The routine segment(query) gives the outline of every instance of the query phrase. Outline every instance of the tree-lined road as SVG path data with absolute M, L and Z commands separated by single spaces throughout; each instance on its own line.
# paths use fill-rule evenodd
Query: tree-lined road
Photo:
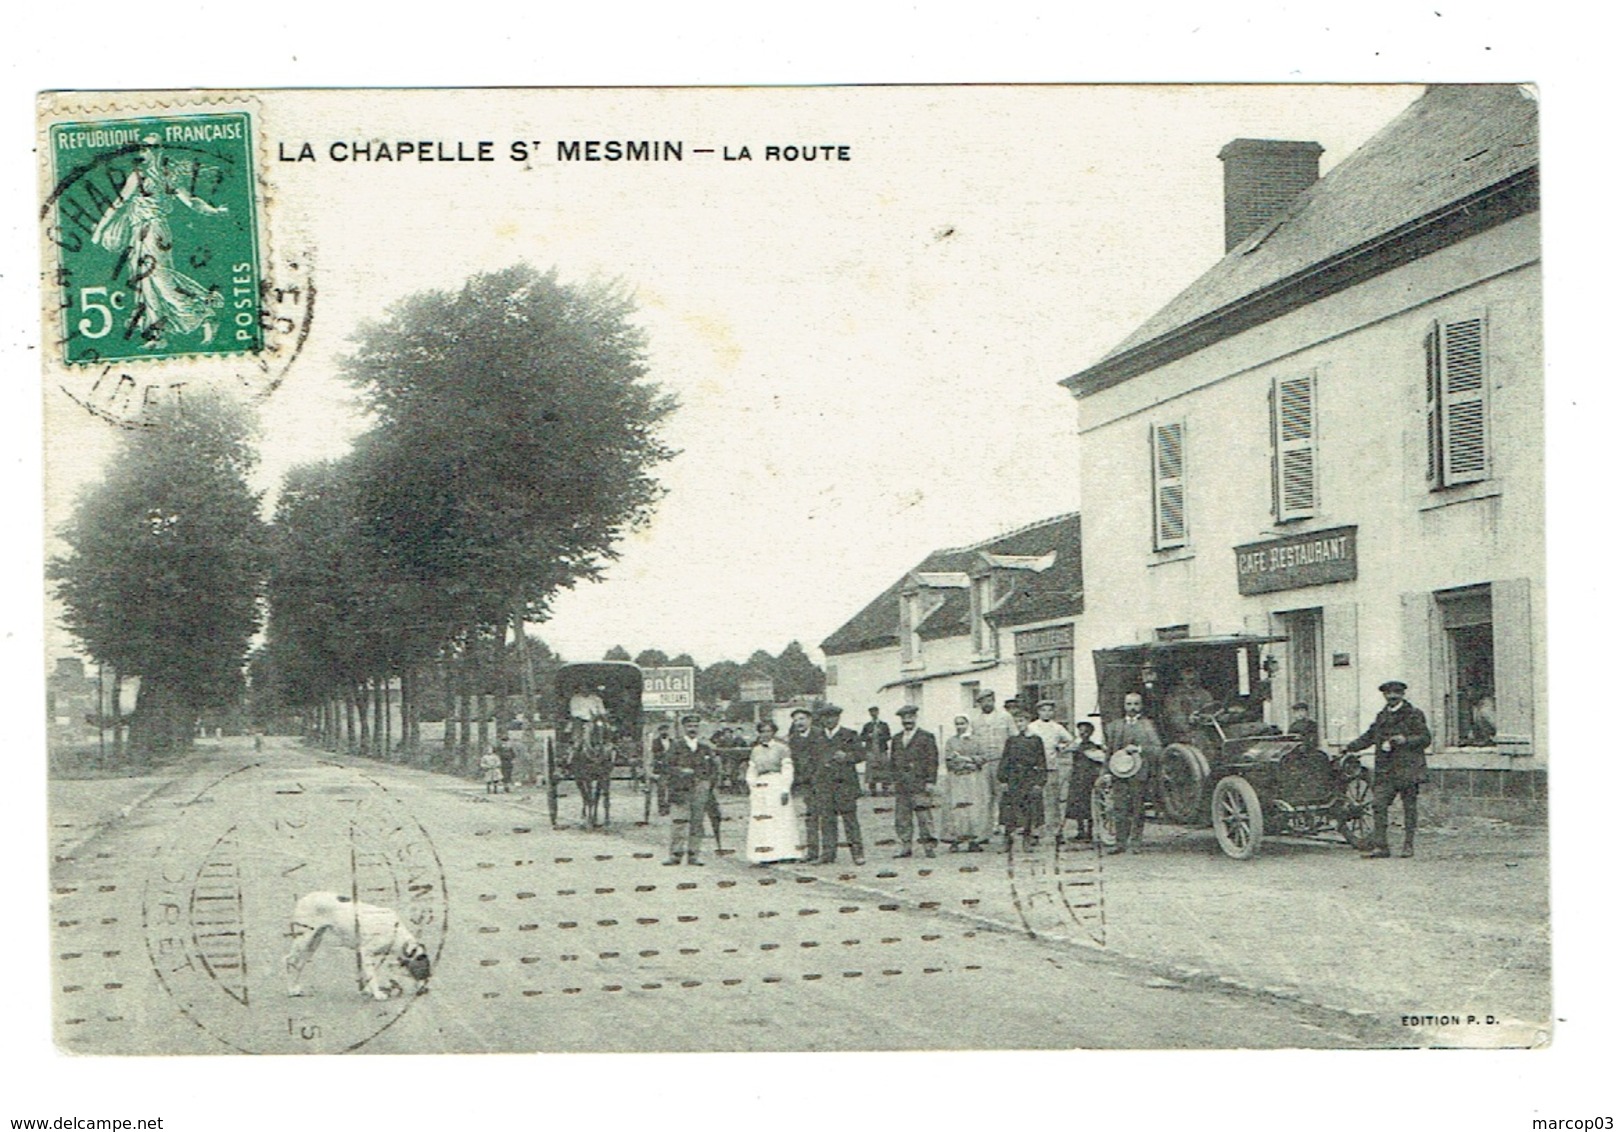
M 541 798 L 487 798 L 476 783 L 326 754 L 273 738 L 262 752 L 231 744 L 201 759 L 113 828 L 59 854 L 52 880 L 58 1042 L 83 1053 L 613 1051 L 1265 1046 L 1347 1046 L 1364 1040 L 1323 1015 L 1241 995 L 1171 985 L 1081 950 L 1052 947 L 920 906 L 874 897 L 869 886 L 892 862 L 847 871 L 851 885 L 794 869 L 756 869 L 712 854 L 707 868 L 664 867 L 650 830 L 599 833 L 547 827 Z M 354 954 L 326 945 L 307 969 L 304 998 L 288 999 L 283 980 L 289 913 L 298 895 L 319 888 L 351 893 L 399 909 L 439 958 L 429 994 L 377 1003 L 357 993 Z

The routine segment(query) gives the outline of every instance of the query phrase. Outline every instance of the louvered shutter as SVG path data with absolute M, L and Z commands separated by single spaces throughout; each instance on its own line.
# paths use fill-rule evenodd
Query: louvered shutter
M 1486 318 L 1478 316 L 1444 323 L 1442 327 L 1442 438 L 1443 484 L 1450 485 L 1479 481 L 1489 477 L 1487 423 Z
M 1154 513 L 1154 547 L 1158 550 L 1184 546 L 1187 540 L 1186 492 L 1185 479 L 1185 425 L 1181 422 L 1152 425 L 1151 434 Z
M 1317 507 L 1315 389 L 1313 375 L 1308 375 L 1275 380 L 1273 392 L 1275 433 L 1274 446 L 1276 516 L 1281 520 L 1311 516 Z
M 1441 333 L 1435 323 L 1428 331 L 1424 342 L 1426 386 L 1427 481 L 1434 488 L 1444 486 L 1444 479 L 1441 455 L 1442 451 L 1442 394 Z

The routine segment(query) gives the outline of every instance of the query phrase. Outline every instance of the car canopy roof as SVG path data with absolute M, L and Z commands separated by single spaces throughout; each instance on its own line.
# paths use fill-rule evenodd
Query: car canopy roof
M 581 691 L 594 690 L 598 685 L 617 690 L 635 688 L 639 698 L 643 684 L 641 668 L 630 662 L 611 662 L 568 663 L 559 668 L 556 675 L 556 687 L 559 693 L 566 696 Z
M 1234 634 L 1183 638 L 1174 640 L 1145 642 L 1094 650 L 1095 657 L 1112 665 L 1130 660 L 1136 662 L 1147 657 L 1167 656 L 1194 650 L 1207 650 L 1218 647 L 1230 647 L 1284 643 L 1288 638 L 1276 635 Z

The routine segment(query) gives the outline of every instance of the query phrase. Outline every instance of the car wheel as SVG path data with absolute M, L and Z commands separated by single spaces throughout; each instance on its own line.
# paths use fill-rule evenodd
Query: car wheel
M 1164 749 L 1160 760 L 1159 791 L 1159 813 L 1167 819 L 1182 824 L 1194 824 L 1200 821 L 1200 801 L 1210 771 L 1206 758 L 1198 748 L 1180 743 L 1170 745 Z
M 1107 771 L 1099 776 L 1094 785 L 1090 799 L 1094 837 L 1097 843 L 1107 848 L 1115 846 L 1117 842 L 1113 796 L 1113 777 Z
M 1214 791 L 1211 806 L 1213 828 L 1220 846 L 1226 855 L 1234 859 L 1248 859 L 1254 856 L 1261 845 L 1264 835 L 1263 810 L 1256 791 L 1248 781 L 1238 775 L 1231 775 L 1221 780 Z
M 1345 816 L 1337 822 L 1337 830 L 1351 846 L 1361 852 L 1372 848 L 1374 826 L 1373 803 L 1373 793 L 1367 773 L 1360 772 L 1347 781 L 1344 791 Z

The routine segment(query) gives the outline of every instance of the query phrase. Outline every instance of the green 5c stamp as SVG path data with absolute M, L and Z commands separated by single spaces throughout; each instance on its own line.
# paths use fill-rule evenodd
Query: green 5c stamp
M 121 428 L 151 427 L 163 418 L 163 410 L 207 391 L 258 402 L 278 389 L 311 337 L 316 295 L 310 247 L 278 243 L 276 196 L 263 156 L 263 106 L 239 92 L 44 92 L 39 99 L 44 376 L 47 384 L 88 413 Z
M 61 359 L 70 366 L 194 356 L 258 354 L 266 345 L 261 316 L 261 259 L 251 118 L 246 111 L 56 123 L 48 133 L 55 191 L 47 209 L 58 260 L 55 281 L 59 290 Z

